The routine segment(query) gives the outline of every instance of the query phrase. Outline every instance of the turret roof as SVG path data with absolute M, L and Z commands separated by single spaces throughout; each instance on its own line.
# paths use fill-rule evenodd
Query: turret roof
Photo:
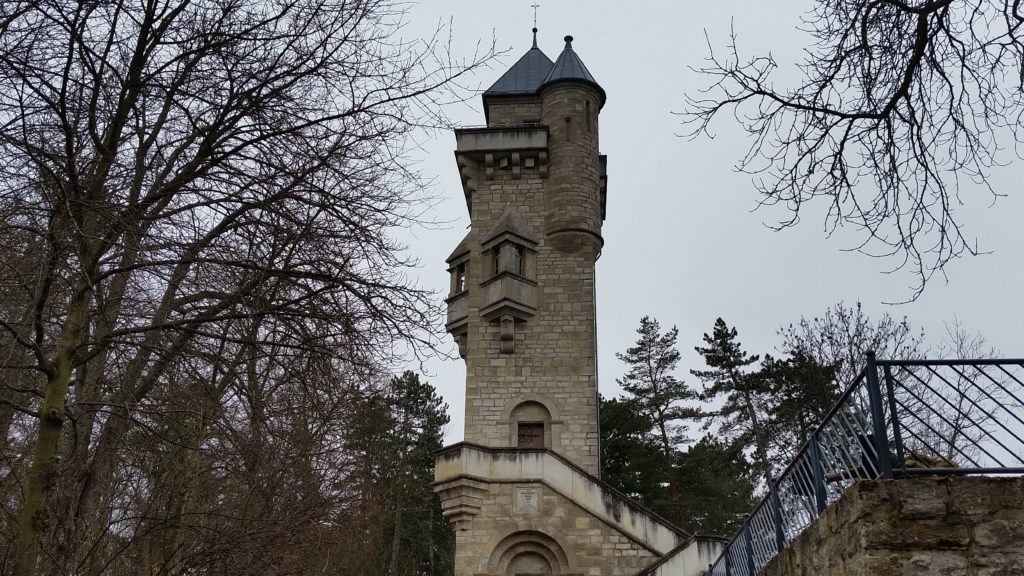
M 599 91 L 601 99 L 600 105 L 603 106 L 605 99 L 604 91 L 572 48 L 573 36 L 565 36 L 565 48 L 554 63 L 537 47 L 537 29 L 533 28 L 533 46 L 482 95 L 485 99 L 492 96 L 506 96 L 535 94 L 543 87 L 556 82 L 571 80 L 591 84 Z
M 535 93 L 548 76 L 554 65 L 550 58 L 538 48 L 536 40 L 536 27 L 534 33 L 534 40 L 532 48 L 526 53 L 484 93 L 484 97 L 491 96 L 531 94 Z
M 604 91 L 596 81 L 572 47 L 573 36 L 566 36 L 564 39 L 566 43 L 564 49 L 552 67 L 549 73 L 542 83 L 541 87 L 560 81 L 574 80 L 592 84 L 600 93 L 602 106 L 606 97 Z

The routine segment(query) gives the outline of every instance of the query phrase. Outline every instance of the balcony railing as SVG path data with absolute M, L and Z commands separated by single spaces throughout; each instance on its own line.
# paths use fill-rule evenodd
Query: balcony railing
M 785 469 L 768 488 L 768 493 L 746 519 L 742 528 L 710 568 L 710 576 L 755 576 L 785 548 L 854 482 L 863 479 L 885 479 L 916 475 L 1024 474 L 1024 359 L 877 361 L 869 351 L 866 366 Z

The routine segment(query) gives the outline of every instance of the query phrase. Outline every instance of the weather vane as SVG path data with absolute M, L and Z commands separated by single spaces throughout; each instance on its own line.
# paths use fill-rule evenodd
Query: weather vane
M 537 26 L 537 9 L 541 6 L 538 4 L 532 4 L 531 6 L 533 9 L 533 27 L 536 28 Z

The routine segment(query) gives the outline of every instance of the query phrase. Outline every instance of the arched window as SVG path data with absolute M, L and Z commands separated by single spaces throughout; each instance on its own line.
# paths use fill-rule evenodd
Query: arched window
M 551 419 L 550 412 L 543 404 L 533 401 L 528 401 L 520 404 L 514 408 L 511 414 L 511 420 L 515 430 L 515 446 L 519 448 L 546 448 L 551 446 L 551 432 L 550 427 Z

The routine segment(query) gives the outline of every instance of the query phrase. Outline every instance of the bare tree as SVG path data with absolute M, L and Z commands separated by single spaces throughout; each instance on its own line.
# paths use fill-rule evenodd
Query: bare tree
M 864 352 L 872 349 L 880 360 L 964 359 L 963 364 L 915 364 L 884 367 L 880 372 L 886 396 L 891 387 L 905 453 L 901 465 L 922 467 L 956 465 L 981 466 L 980 462 L 1002 456 L 1015 463 L 1019 456 L 1005 454 L 998 435 L 1019 432 L 1017 409 L 1007 392 L 1009 377 L 999 368 L 969 361 L 994 358 L 998 354 L 979 333 L 970 333 L 958 320 L 946 324 L 942 340 L 933 347 L 926 346 L 924 332 L 913 328 L 907 318 L 897 319 L 885 314 L 875 320 L 866 315 L 858 302 L 853 308 L 839 302 L 820 316 L 779 330 L 784 342 L 780 348 L 807 355 L 824 364 L 837 366 L 835 389 L 837 395 L 853 383 L 865 366 Z
M 267 518 L 271 511 L 302 514 L 316 506 L 316 498 L 289 508 L 278 491 L 315 477 L 314 468 L 244 460 L 238 464 L 260 485 L 228 484 L 233 493 L 211 491 L 217 475 L 196 475 L 205 455 L 272 454 L 303 429 L 295 390 L 302 390 L 299 366 L 323 369 L 356 382 L 394 359 L 395 342 L 430 347 L 436 342 L 438 311 L 432 299 L 401 272 L 410 262 L 388 232 L 414 219 L 422 183 L 403 163 L 405 137 L 421 123 L 439 123 L 438 104 L 456 96 L 459 78 L 491 54 L 455 63 L 436 40 L 413 42 L 401 40 L 402 6 L 385 0 L 275 2 L 262 0 L 79 2 L 50 0 L 0 4 L 0 238 L 20 238 L 3 246 L 0 289 L 10 297 L 0 309 L 5 440 L 32 454 L 23 465 L 2 455 L 18 484 L 11 524 L 0 528 L 13 543 L 0 565 L 5 573 L 99 574 L 133 542 L 150 542 L 147 565 L 160 574 L 181 571 L 186 510 L 227 508 L 239 518 Z M 209 520 L 189 528 L 252 541 Z M 172 448 L 155 461 L 141 457 L 156 439 Z M 330 447 L 337 430 L 320 437 L 324 454 L 341 454 Z M 205 565 L 208 572 L 246 572 L 226 565 Z M 198 391 L 208 394 L 184 403 L 177 397 Z M 320 477 L 318 490 L 337 481 Z M 248 550 L 268 550 L 269 539 Z M 156 544 L 153 525 L 164 531 Z M 162 471 L 158 461 L 175 463 Z
M 897 319 L 885 313 L 876 321 L 864 312 L 859 301 L 852 307 L 840 302 L 827 309 L 821 317 L 803 318 L 797 323 L 778 329 L 783 343 L 777 348 L 784 353 L 798 353 L 814 360 L 820 365 L 835 367 L 835 375 L 838 389 L 842 390 L 853 382 L 864 367 L 865 352 L 874 351 L 879 359 L 920 359 L 924 357 L 923 341 L 925 336 L 922 330 L 915 330 L 906 317 Z
M 775 87 L 776 61 L 770 56 L 741 57 L 734 33 L 726 56 L 712 50 L 706 65 L 698 70 L 712 81 L 704 91 L 688 96 L 684 120 L 692 136 L 710 133 L 711 122 L 724 113 L 737 120 L 753 141 L 738 168 L 756 174 L 762 203 L 784 205 L 791 214 L 777 225 L 780 229 L 798 223 L 805 203 L 820 199 L 828 204 L 827 231 L 849 223 L 863 232 L 861 250 L 872 254 L 894 256 L 918 275 L 915 298 L 932 275 L 960 255 L 980 252 L 975 241 L 965 230 L 957 210 L 961 182 L 997 195 L 989 180 L 991 169 L 1003 160 L 998 154 L 1009 143 L 1021 142 L 1020 120 L 1023 109 L 1024 13 L 1018 3 L 983 0 L 818 0 L 804 22 L 813 39 L 801 67 L 803 82 L 789 90 Z
M 987 344 L 983 334 L 970 332 L 957 318 L 951 323 L 945 323 L 943 339 L 930 355 L 937 358 L 966 360 L 963 365 L 931 366 L 926 369 L 899 368 L 892 371 L 899 384 L 896 391 L 898 404 L 908 407 L 900 414 L 911 458 L 919 466 L 976 465 L 992 455 L 991 449 L 1000 447 L 998 436 L 1006 430 L 1005 422 L 1010 422 L 1019 433 L 1019 420 L 1015 413 L 1018 409 L 1005 392 L 1013 382 L 998 368 L 970 362 L 972 360 L 997 358 L 998 351 Z

